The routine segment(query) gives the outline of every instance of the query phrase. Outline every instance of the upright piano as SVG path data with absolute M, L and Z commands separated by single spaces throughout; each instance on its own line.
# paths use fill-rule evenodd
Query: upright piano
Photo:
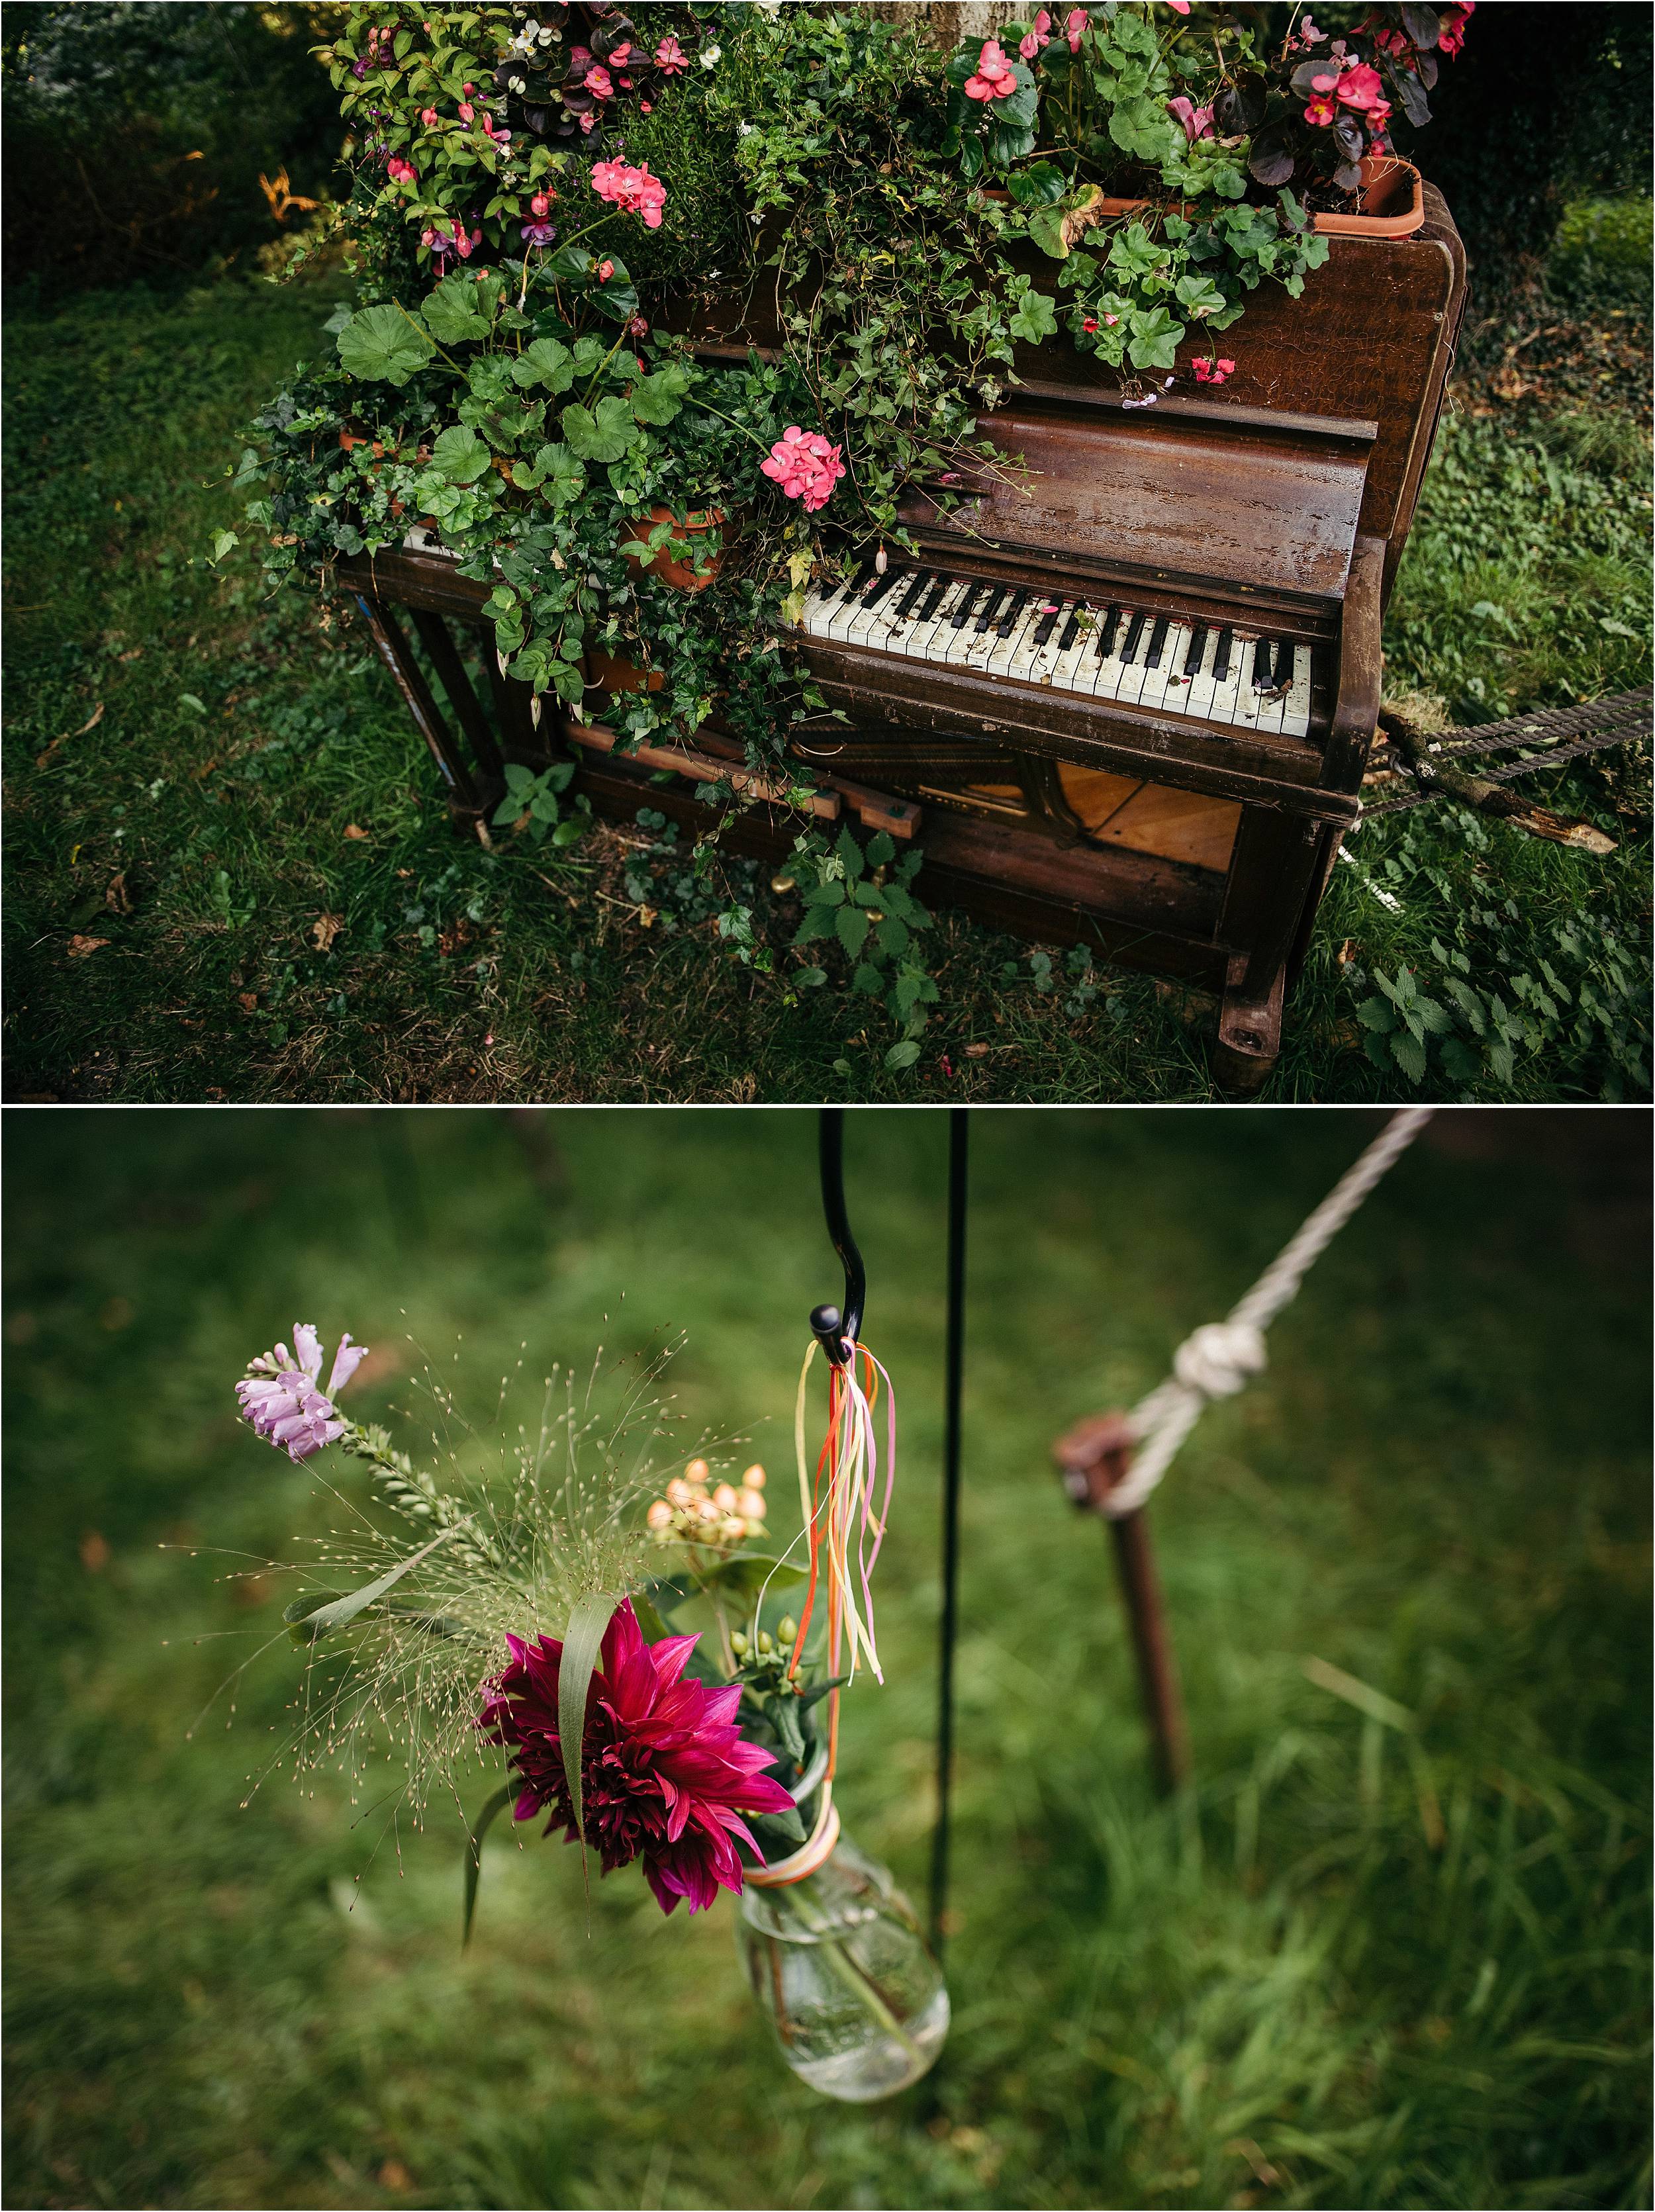
M 886 566 L 816 580 L 793 640 L 831 711 L 793 728 L 791 750 L 845 802 L 845 819 L 918 837 L 927 858 L 917 887 L 930 903 L 955 903 L 1030 939 L 1092 945 L 1107 957 L 1211 992 L 1219 1003 L 1215 1078 L 1238 1096 L 1262 1084 L 1279 1052 L 1283 1001 L 1342 838 L 1354 821 L 1380 698 L 1381 625 L 1439 418 L 1465 296 L 1464 252 L 1441 198 L 1427 185 L 1424 227 L 1406 239 L 1337 237 L 1298 301 L 1263 285 L 1224 341 L 1238 366 L 1222 388 L 1196 386 L 1187 367 L 1153 404 L 1134 404 L 1117 374 L 1056 342 L 1021 350 L 1001 404 L 978 425 L 1007 458 L 952 486 L 953 505 L 915 488 L 901 516 L 913 548 L 888 547 Z M 603 692 L 566 724 L 594 806 L 615 817 L 647 805 L 702 824 L 706 814 L 658 781 L 671 747 L 625 759 L 607 747 Z M 703 358 L 734 360 L 776 345 L 775 328 L 726 299 L 694 304 L 681 324 Z M 728 842 L 780 858 L 794 826 L 758 807 L 732 822 Z M 713 722 L 682 758 L 691 777 L 735 751 Z M 404 598 L 412 555 L 391 560 Z

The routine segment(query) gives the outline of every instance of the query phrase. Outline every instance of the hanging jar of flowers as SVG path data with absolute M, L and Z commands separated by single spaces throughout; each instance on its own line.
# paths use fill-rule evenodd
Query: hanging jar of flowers
M 779 1867 L 748 1873 L 737 1910 L 736 1940 L 756 1999 L 771 2024 L 787 2064 L 812 2087 L 847 2102 L 871 2101 L 898 2093 L 922 2077 L 935 2061 L 948 2032 L 951 2005 L 940 1969 L 924 1943 L 915 1912 L 886 1869 L 863 1855 L 842 1832 L 834 1815 L 828 1852 L 801 1873 Z

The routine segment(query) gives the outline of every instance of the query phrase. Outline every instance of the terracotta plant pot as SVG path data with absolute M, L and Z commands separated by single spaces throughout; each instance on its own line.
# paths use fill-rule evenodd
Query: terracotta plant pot
M 721 550 L 714 556 L 703 574 L 664 551 L 646 561 L 630 553 L 624 556 L 629 570 L 636 577 L 647 570 L 654 579 L 676 590 L 697 594 L 715 580 L 724 556 Z M 650 508 L 646 524 L 636 526 L 639 538 L 661 523 L 672 523 L 675 539 L 692 538 L 723 526 L 727 520 L 725 511 L 718 509 L 694 510 L 680 519 L 664 505 Z
M 1410 235 L 1423 225 L 1425 216 L 1421 172 L 1413 164 L 1395 156 L 1365 156 L 1362 161 L 1361 211 L 1359 215 L 1317 212 L 1312 216 L 1312 228 L 1322 234 L 1378 238 L 1397 238 Z M 1102 223 L 1139 213 L 1153 204 L 1149 198 L 1123 198 L 1104 195 L 1096 204 L 1094 220 Z M 1188 216 L 1188 204 L 1167 210 Z
M 655 692 L 664 688 L 664 673 L 593 647 L 587 650 L 583 655 L 583 671 L 587 686 L 611 693 Z

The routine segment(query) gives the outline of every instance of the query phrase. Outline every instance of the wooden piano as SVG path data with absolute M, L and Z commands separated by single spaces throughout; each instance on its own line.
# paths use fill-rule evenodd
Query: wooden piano
M 1226 340 L 1238 366 L 1225 386 L 1124 404 L 1117 375 L 1052 341 L 1019 357 L 1019 382 L 981 426 L 1024 469 L 983 471 L 948 514 L 916 490 L 904 512 L 916 551 L 892 549 L 886 570 L 812 587 L 796 642 L 836 716 L 794 726 L 792 750 L 824 780 L 823 811 L 919 837 L 927 855 L 921 892 L 1038 941 L 1091 943 L 1108 957 L 1213 992 L 1220 1001 L 1214 1075 L 1241 1096 L 1263 1082 L 1279 1051 L 1282 1005 L 1342 835 L 1354 821 L 1380 699 L 1382 620 L 1433 437 L 1465 295 L 1464 253 L 1440 196 L 1427 186 L 1425 227 L 1401 240 L 1340 237 L 1299 301 L 1263 286 Z M 433 642 L 433 615 L 478 616 L 485 591 L 409 553 L 346 568 L 452 787 L 456 755 L 413 657 L 396 648 L 388 601 L 408 603 L 478 759 L 476 788 L 492 784 L 486 720 L 474 696 L 465 704 Z M 700 825 L 692 793 L 652 782 L 671 752 L 628 761 L 606 750 L 601 693 L 568 726 L 594 807 L 614 817 L 647 805 Z M 776 334 L 725 310 L 687 319 L 697 351 L 715 359 L 768 349 Z M 731 822 L 727 843 L 779 859 L 794 833 L 760 806 Z M 532 745 L 520 686 L 496 685 L 508 753 Z M 733 752 L 714 724 L 684 758 L 692 776 Z

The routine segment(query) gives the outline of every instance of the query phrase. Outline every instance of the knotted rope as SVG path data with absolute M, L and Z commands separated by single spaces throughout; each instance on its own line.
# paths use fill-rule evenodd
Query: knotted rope
M 1201 1326 L 1179 1346 L 1174 1357 L 1172 1375 L 1145 1396 L 1127 1416 L 1135 1447 L 1127 1475 L 1097 1502 L 1107 1516 L 1117 1520 L 1138 1510 L 1153 1493 L 1208 1401 L 1237 1393 L 1268 1364 L 1264 1331 L 1297 1292 L 1305 1273 L 1431 1117 L 1433 1109 L 1399 1110 L 1316 1209 L 1223 1322 Z

